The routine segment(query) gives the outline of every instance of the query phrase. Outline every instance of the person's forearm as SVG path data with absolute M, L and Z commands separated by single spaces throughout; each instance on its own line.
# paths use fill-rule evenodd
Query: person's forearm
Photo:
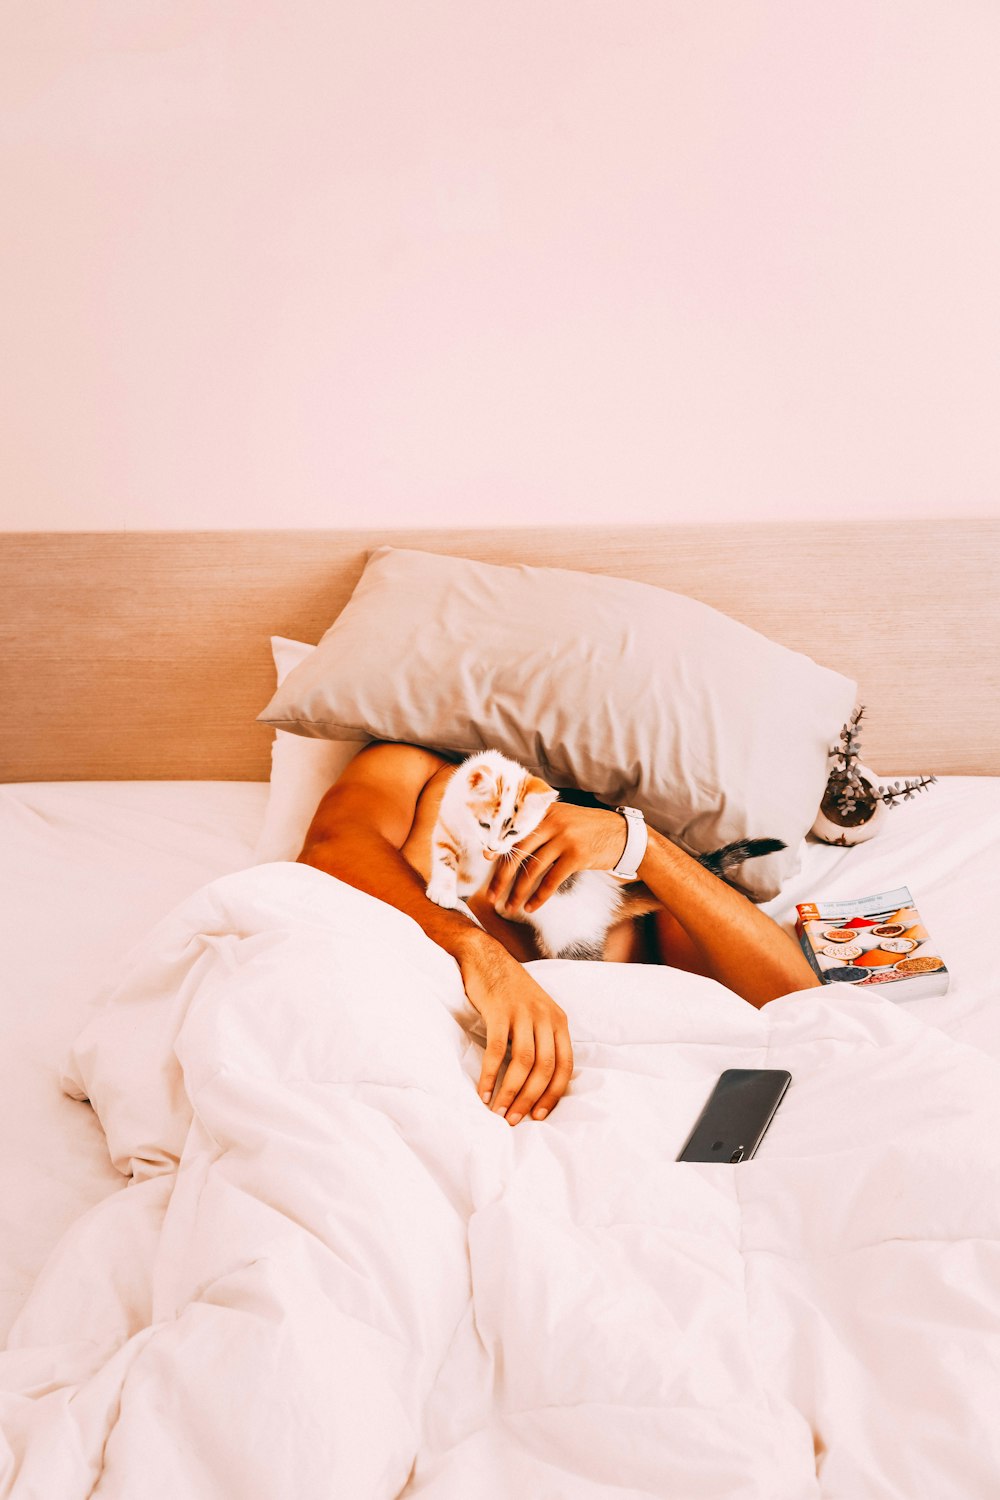
M 376 898 L 387 902 L 417 921 L 427 935 L 462 965 L 485 954 L 490 948 L 502 946 L 460 912 L 439 907 L 427 898 L 423 880 L 392 843 L 377 832 L 352 830 L 306 846 L 296 861 L 315 867 Z
M 678 921 L 700 955 L 707 973 L 758 1008 L 773 998 L 820 983 L 795 941 L 747 898 L 722 881 L 656 831 L 649 828 L 647 850 L 638 871 L 640 878 Z

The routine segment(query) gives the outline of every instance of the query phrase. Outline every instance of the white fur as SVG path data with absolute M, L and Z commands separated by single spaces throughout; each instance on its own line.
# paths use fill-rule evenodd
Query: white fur
M 557 957 L 563 952 L 581 945 L 586 946 L 603 945 L 604 938 L 615 921 L 621 905 L 622 891 L 620 883 L 611 875 L 600 871 L 581 871 L 569 890 L 556 891 L 536 912 L 527 914 L 527 919 L 535 931 L 541 951 L 545 957 Z

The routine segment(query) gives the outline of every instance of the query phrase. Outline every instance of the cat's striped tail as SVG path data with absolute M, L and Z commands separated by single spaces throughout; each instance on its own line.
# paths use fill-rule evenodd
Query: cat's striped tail
M 787 847 L 783 841 L 773 838 L 744 839 L 734 841 L 718 849 L 696 857 L 698 862 L 724 880 L 729 870 L 736 868 L 747 860 L 777 852 Z

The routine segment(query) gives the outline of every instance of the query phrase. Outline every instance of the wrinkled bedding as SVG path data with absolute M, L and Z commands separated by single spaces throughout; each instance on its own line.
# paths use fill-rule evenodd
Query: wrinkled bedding
M 425 1497 L 429 1500 L 592 1500 L 656 1495 L 678 1500 L 994 1498 L 1000 1491 L 1000 1095 L 997 1062 L 877 995 L 860 998 L 846 986 L 788 996 L 757 1012 L 715 983 L 661 967 L 545 962 L 531 968 L 569 1014 L 577 1065 L 570 1092 L 548 1120 L 509 1127 L 476 1097 L 483 1031 L 451 960 L 404 915 L 306 866 L 276 863 L 225 876 L 190 897 L 133 950 L 101 1008 L 76 1042 L 63 1079 L 67 1093 L 92 1101 L 116 1168 L 132 1180 L 71 1227 L 35 1287 L 0 1358 L 0 1495 L 57 1500 Z M 756 1159 L 735 1168 L 674 1161 L 719 1072 L 729 1066 L 787 1067 L 794 1080 Z
M 84 1211 L 124 1184 L 109 1160 L 103 1136 L 91 1111 L 67 1097 L 59 1088 L 59 1071 L 71 1042 L 87 1018 L 88 1008 L 124 952 L 179 902 L 208 881 L 250 865 L 268 790 L 265 784 L 242 782 L 52 782 L 0 784 L 0 1209 L 0 1348 L 58 1239 Z

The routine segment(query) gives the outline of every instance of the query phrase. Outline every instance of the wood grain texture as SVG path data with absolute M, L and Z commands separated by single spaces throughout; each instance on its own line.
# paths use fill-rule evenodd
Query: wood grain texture
M 868 723 L 863 756 L 879 773 L 1000 774 L 1000 599 L 996 585 L 1000 521 L 961 520 L 725 526 L 588 527 L 482 530 L 75 533 L 0 534 L 0 683 L 5 709 L 0 766 L 1 780 L 122 779 L 267 779 L 271 732 L 253 721 L 274 691 L 269 635 L 316 641 L 348 599 L 370 549 L 387 543 L 502 563 L 524 562 L 628 577 L 692 595 L 858 681 Z

